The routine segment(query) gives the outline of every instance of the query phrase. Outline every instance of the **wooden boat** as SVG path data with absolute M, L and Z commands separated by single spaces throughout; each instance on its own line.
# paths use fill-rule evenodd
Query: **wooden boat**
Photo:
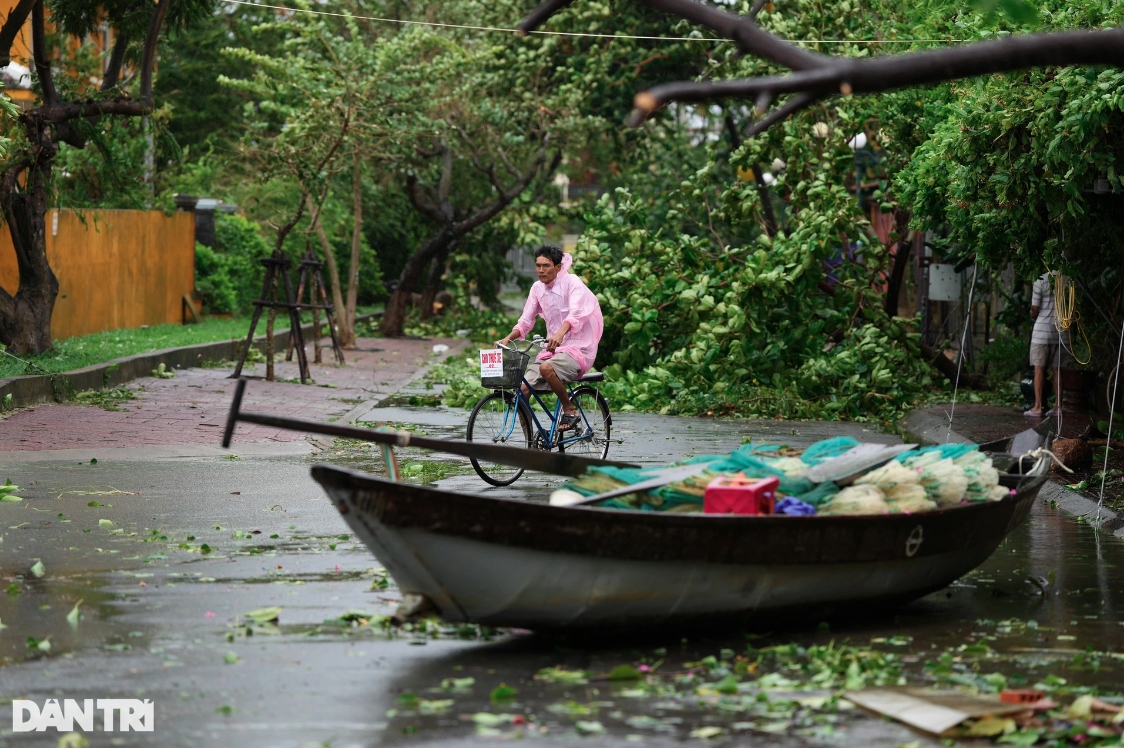
M 984 562 L 1009 532 L 1025 520 L 1050 468 L 1050 457 L 1019 458 L 1028 445 L 1009 454 L 1012 439 L 986 445 L 1005 485 L 1015 490 L 1005 499 L 916 514 L 793 517 L 655 513 L 585 506 L 567 507 L 447 492 L 424 486 L 388 481 L 360 471 L 322 465 L 311 470 L 351 528 L 387 568 L 404 594 L 426 604 L 446 621 L 540 629 L 615 627 L 658 624 L 695 626 L 784 617 L 816 622 L 826 618 L 883 612 L 942 588 Z M 1049 445 L 1042 428 L 1031 437 L 1036 446 Z

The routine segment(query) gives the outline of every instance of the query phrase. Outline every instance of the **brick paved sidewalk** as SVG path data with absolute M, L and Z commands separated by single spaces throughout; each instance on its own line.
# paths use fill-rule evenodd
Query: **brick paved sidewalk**
M 229 377 L 234 367 L 177 370 L 174 379 L 148 377 L 129 383 L 128 387 L 141 390 L 136 400 L 121 403 L 122 413 L 69 403 L 37 406 L 14 413 L 0 421 L 0 453 L 92 448 L 109 449 L 166 445 L 219 445 L 235 384 Z M 428 365 L 466 347 L 468 341 L 441 339 L 359 339 L 358 350 L 345 351 L 345 366 L 309 364 L 316 386 L 250 379 L 242 406 L 247 410 L 318 420 L 341 418 L 362 402 L 385 398 L 421 374 Z M 306 435 L 257 425 L 239 424 L 235 438 L 238 443 L 290 443 L 303 439 Z M 297 363 L 276 363 L 277 378 L 298 378 Z M 265 377 L 265 364 L 244 368 L 245 375 Z M 450 350 L 437 356 L 432 353 L 436 344 L 450 345 Z M 323 357 L 330 361 L 330 348 Z

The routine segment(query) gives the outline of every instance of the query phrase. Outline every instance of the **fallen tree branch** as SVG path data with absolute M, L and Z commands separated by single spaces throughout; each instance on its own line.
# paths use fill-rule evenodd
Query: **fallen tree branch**
M 970 389 L 981 389 L 986 387 L 985 378 L 980 374 L 958 370 L 956 361 L 945 356 L 943 347 L 939 349 L 923 344 L 920 346 L 922 355 L 926 362 L 950 381 L 955 381 L 959 375 L 959 386 Z
M 7 66 L 11 60 L 11 48 L 15 39 L 22 29 L 37 0 L 21 0 L 11 8 L 0 30 L 0 66 Z
M 819 97 L 811 93 L 803 92 L 795 95 L 779 107 L 775 109 L 764 117 L 748 126 L 745 131 L 744 138 L 749 139 L 763 132 L 777 122 L 782 120 L 816 102 Z
M 46 105 L 30 112 L 26 116 L 36 117 L 42 121 L 54 124 L 59 124 L 76 118 L 110 114 L 139 116 L 144 114 L 149 110 L 144 104 L 138 101 L 121 98 L 105 100 L 63 103 L 52 105 Z
M 734 42 L 742 53 L 754 55 L 789 68 L 788 74 L 719 81 L 685 81 L 659 85 L 637 94 L 627 124 L 637 127 L 662 106 L 672 101 L 700 103 L 732 98 L 766 102 L 782 94 L 800 94 L 803 105 L 833 95 L 869 94 L 975 76 L 1009 72 L 1041 66 L 1100 65 L 1124 66 L 1124 29 L 1063 31 L 1014 36 L 923 51 L 864 58 L 850 58 L 813 53 L 763 30 L 754 19 L 761 3 L 756 3 L 750 15 L 740 15 L 694 0 L 636 0 L 644 5 L 703 26 Z M 526 18 L 520 28 L 533 29 L 570 3 L 565 0 L 546 0 Z M 746 131 L 749 138 L 802 108 L 790 100 Z

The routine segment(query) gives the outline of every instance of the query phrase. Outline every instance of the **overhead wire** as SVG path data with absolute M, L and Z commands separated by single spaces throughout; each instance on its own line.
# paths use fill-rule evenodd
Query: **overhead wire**
M 948 425 L 946 436 L 946 444 L 950 441 L 951 437 L 961 371 L 964 358 L 965 347 L 972 317 L 974 292 L 980 264 L 976 263 L 973 267 L 973 275 L 971 285 L 969 289 L 964 325 L 957 360 L 957 370 L 951 407 L 951 412 L 947 413 Z
M 516 28 L 397 19 L 388 17 L 366 16 L 341 12 L 323 11 L 239 0 L 222 0 L 224 3 L 277 10 L 292 13 L 301 13 L 313 15 L 350 18 L 394 24 L 504 33 L 605 39 L 621 39 L 657 41 L 708 42 L 714 43 L 729 41 L 721 38 L 693 37 L 670 37 L 616 34 L 571 32 L 536 30 L 524 32 Z M 932 43 L 950 44 L 966 41 L 961 39 L 896 39 L 850 40 L 815 39 L 811 40 L 786 40 L 795 44 L 899 44 Z

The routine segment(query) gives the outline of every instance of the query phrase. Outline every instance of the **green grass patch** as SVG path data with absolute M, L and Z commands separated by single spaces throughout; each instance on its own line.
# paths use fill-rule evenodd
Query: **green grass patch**
M 0 354 L 0 378 L 34 374 L 66 372 L 136 354 L 205 343 L 244 338 L 248 331 L 249 317 L 220 318 L 204 317 L 200 323 L 187 325 L 173 324 L 156 325 L 143 329 L 130 329 L 110 331 L 55 341 L 53 349 L 46 353 L 28 358 L 20 357 L 34 365 L 29 367 L 8 356 Z M 275 326 L 276 333 L 289 328 L 287 314 L 278 316 Z M 265 334 L 266 320 L 264 314 L 255 331 L 256 336 Z M 381 306 L 360 308 L 359 314 L 380 310 Z M 302 316 L 305 322 L 311 322 L 311 314 L 307 312 Z
M 8 356 L 0 356 L 0 378 L 47 372 L 53 373 L 69 371 L 135 354 L 203 343 L 242 338 L 247 332 L 248 320 L 241 318 L 219 319 L 205 317 L 201 323 L 188 325 L 170 324 L 157 325 L 146 328 L 109 331 L 57 341 L 51 351 L 25 359 L 39 368 L 27 367 Z M 264 332 L 264 324 L 258 325 Z

